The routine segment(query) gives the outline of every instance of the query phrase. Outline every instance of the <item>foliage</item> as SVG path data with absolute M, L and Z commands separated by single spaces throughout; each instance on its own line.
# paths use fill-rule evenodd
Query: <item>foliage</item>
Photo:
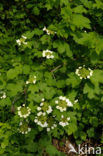
M 102 32 L 103 26 L 103 4 L 102 0 L 46 0 L 10 0 L 6 1 L 2 0 L 0 2 L 0 82 L 0 146 L 0 156 L 25 156 L 23 155 L 31 156 L 35 155 L 42 156 L 45 152 L 52 156 L 63 156 L 64 154 L 57 151 L 55 147 L 52 146 L 52 137 L 56 137 L 59 139 L 63 136 L 73 135 L 77 143 L 80 143 L 88 138 L 101 139 L 101 143 L 103 140 L 100 138 L 103 136 L 102 131 L 103 119 L 102 121 L 103 107 L 103 36 Z M 40 105 L 41 101 L 44 98 L 48 105 L 52 107 L 52 113 L 46 115 L 46 120 L 50 117 L 53 118 L 53 122 L 56 122 L 57 127 L 47 132 L 46 128 L 41 127 L 34 122 L 34 120 L 38 113 L 37 109 Z M 32 110 L 27 120 L 28 125 L 32 130 L 27 134 L 23 134 L 19 133 L 20 122 L 25 123 L 25 117 L 24 119 L 18 115 L 18 108 L 24 104 Z M 60 112 L 56 107 L 55 101 L 61 96 L 65 97 L 70 100 L 74 107 L 68 107 L 66 111 Z M 88 79 L 81 79 L 75 72 L 77 68 L 84 65 L 86 69 L 91 68 L 94 74 Z M 69 125 L 63 127 L 59 124 L 62 114 L 66 117 L 70 117 Z M 50 50 L 52 56 L 46 57 L 49 55 L 48 50 Z

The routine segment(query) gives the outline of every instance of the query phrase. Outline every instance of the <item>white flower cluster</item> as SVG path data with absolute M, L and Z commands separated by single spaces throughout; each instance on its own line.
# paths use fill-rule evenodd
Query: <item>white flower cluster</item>
M 43 102 L 46 100 L 43 98 L 40 104 L 40 107 L 37 107 L 37 109 L 38 111 L 43 111 L 45 114 L 45 111 L 48 115 L 49 114 L 53 111 L 51 106 L 50 105 L 49 107 L 47 102 Z M 40 113 L 41 112 L 39 112 L 39 113 Z
M 90 79 L 90 78 L 93 74 L 93 70 L 89 69 L 91 68 L 86 69 L 84 64 L 82 68 L 81 65 L 79 68 L 78 66 L 78 70 L 77 68 L 75 74 L 76 72 L 76 76 L 77 75 L 81 78 L 79 79 L 84 79 L 82 78 L 86 79 Z
M 52 111 L 52 107 L 51 106 L 47 106 L 49 107 L 47 111 L 46 109 L 47 114 L 50 114 Z M 41 107 L 37 107 L 37 109 L 39 112 L 42 108 Z M 41 102 L 41 104 L 42 104 L 42 103 Z
M 19 131 L 20 133 L 25 134 L 26 134 L 31 131 L 31 128 L 27 126 L 29 125 L 26 123 L 20 122 L 19 127 L 20 125 Z
M 54 58 L 53 51 L 51 51 L 47 49 L 48 50 L 43 50 L 42 56 L 47 58 L 48 59 L 53 59 Z
M 46 115 L 45 117 L 46 113 L 40 112 L 39 112 L 35 118 L 34 121 L 36 124 L 42 127 L 43 127 L 43 128 L 48 126 L 48 124 L 46 120 Z
M 51 106 L 50 106 L 48 102 L 45 102 L 45 101 L 44 97 L 41 102 L 39 107 L 37 107 L 38 112 L 36 117 L 35 118 L 34 122 L 38 125 L 44 128 L 47 128 L 47 131 L 51 131 L 50 130 L 55 128 L 57 126 L 54 121 L 52 117 L 51 115 L 51 117 L 47 115 L 49 114 L 53 111 Z
M 26 84 L 30 84 L 31 83 L 35 84 L 36 82 L 36 76 L 33 77 L 33 78 L 27 81 L 26 80 Z
M 60 120 L 59 125 L 62 125 L 60 126 L 64 127 L 66 126 L 70 124 L 68 122 L 70 119 L 70 117 L 66 118 L 62 115 L 61 116 L 61 122 Z
M 22 35 L 21 38 L 16 40 L 17 44 L 20 46 L 22 44 L 27 45 L 27 42 L 24 41 L 28 38 L 26 36 Z
M 6 97 L 6 93 L 1 91 L 0 94 L 2 94 L 2 96 L 0 96 L 1 99 L 5 99 Z
M 52 126 L 47 128 L 47 132 L 49 132 L 52 128 L 52 130 L 58 126 L 54 123 Z
M 48 34 L 46 35 L 56 34 L 56 32 L 52 31 L 47 29 L 46 26 L 44 26 L 43 31 L 44 31 Z
M 60 110 L 60 112 L 62 112 L 67 110 L 67 107 L 72 107 L 73 105 L 70 100 L 63 96 L 60 96 L 58 101 L 57 99 L 55 102 L 57 104 L 56 108 Z
M 16 109 L 18 109 L 18 115 L 22 118 L 26 118 L 30 115 L 31 111 L 32 110 L 28 107 L 25 107 L 25 104 L 22 105 L 24 106 L 20 106 Z

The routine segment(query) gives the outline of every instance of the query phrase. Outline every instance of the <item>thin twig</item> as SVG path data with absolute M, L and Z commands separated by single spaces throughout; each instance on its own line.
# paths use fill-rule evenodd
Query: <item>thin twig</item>
M 52 72 L 53 72 L 60 68 L 62 65 L 60 65 L 58 66 L 51 71 Z

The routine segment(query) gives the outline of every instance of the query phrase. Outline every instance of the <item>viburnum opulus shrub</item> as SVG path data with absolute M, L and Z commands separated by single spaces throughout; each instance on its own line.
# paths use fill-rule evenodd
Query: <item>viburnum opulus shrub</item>
M 45 152 L 52 156 L 61 156 L 66 155 L 56 150 L 56 149 L 52 144 L 52 138 L 55 137 L 59 139 L 65 136 L 65 137 L 71 135 L 75 138 L 76 143 L 78 144 L 87 139 L 85 138 L 93 138 L 96 142 L 97 138 L 103 144 L 103 135 L 102 131 L 103 119 L 103 0 L 28 0 L 0 0 L 0 155 L 3 156 L 43 156 Z

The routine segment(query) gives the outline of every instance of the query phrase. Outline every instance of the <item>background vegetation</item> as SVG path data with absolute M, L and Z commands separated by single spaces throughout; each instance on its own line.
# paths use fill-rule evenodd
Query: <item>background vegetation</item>
M 77 144 L 81 143 L 87 139 L 85 138 L 92 138 L 96 141 L 103 143 L 103 135 L 102 131 L 103 119 L 103 0 L 97 0 L 41 0 L 0 0 L 0 97 L 0 155 L 3 156 L 43 156 L 45 152 L 52 156 L 61 156 L 66 155 L 56 150 L 56 149 L 52 144 L 52 138 L 55 137 L 59 139 L 64 136 L 72 135 L 74 137 Z M 37 115 L 37 108 L 40 104 L 43 97 L 51 107 L 53 110 L 50 115 L 46 115 L 47 119 L 50 117 L 56 122 L 57 126 L 56 128 L 49 131 L 35 123 L 34 120 Z M 68 107 L 67 112 L 60 112 L 55 106 L 55 100 L 60 96 L 64 96 L 70 100 L 73 104 L 73 107 Z M 81 79 L 75 72 L 78 67 L 83 66 L 84 64 L 86 69 L 91 68 L 94 74 L 88 79 Z M 22 106 L 24 104 L 32 110 L 28 117 L 28 121 L 22 118 L 18 114 L 18 107 Z M 21 134 L 19 131 L 21 121 L 24 125 L 27 121 L 27 126 L 31 128 L 31 131 L 27 134 Z M 64 127 L 58 124 L 62 115 L 70 117 L 69 125 Z M 46 49 L 52 50 L 54 58 L 50 59 L 43 57 L 43 50 L 48 50 Z M 36 83 L 25 84 L 29 79 L 30 83 L 35 74 L 36 78 Z M 50 34 L 43 30 L 45 25 Z M 78 99 L 78 102 L 74 102 Z M 19 45 L 17 40 L 19 40 Z M 86 74 L 85 70 L 84 74 Z

